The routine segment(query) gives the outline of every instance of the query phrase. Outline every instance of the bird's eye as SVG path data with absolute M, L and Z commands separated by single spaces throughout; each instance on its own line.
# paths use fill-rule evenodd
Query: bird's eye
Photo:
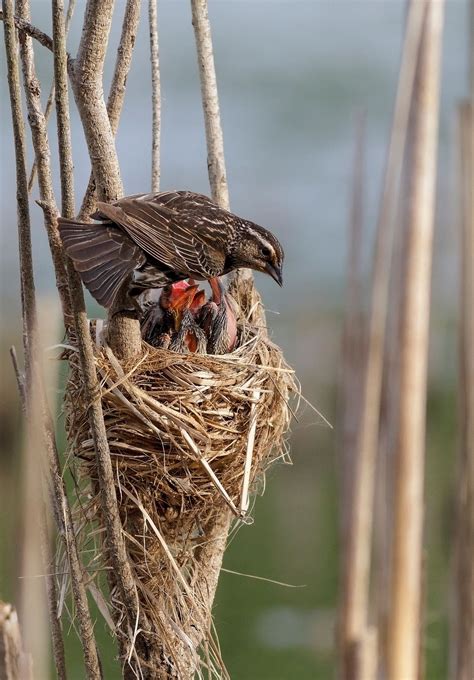
M 261 253 L 264 258 L 269 258 L 271 255 L 271 251 L 269 247 L 263 246 L 261 250 Z

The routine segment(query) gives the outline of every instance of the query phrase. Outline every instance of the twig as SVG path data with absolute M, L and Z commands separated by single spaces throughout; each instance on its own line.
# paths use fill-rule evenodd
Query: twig
M 159 53 L 159 47 L 157 17 L 157 0 L 149 0 L 148 6 L 151 71 L 152 93 L 152 159 L 151 188 L 152 192 L 158 192 L 160 187 L 160 143 L 161 121 L 161 103 L 160 80 Z
M 47 234 L 54 267 L 56 283 L 62 305 L 64 317 L 66 321 L 71 318 L 69 291 L 62 245 L 59 235 L 56 218 L 57 210 L 52 184 L 51 167 L 51 157 L 45 118 L 42 109 L 40 84 L 35 71 L 33 46 L 31 37 L 25 33 L 19 32 L 20 53 L 28 114 L 36 160 L 38 167 L 40 197 L 42 202 L 48 206 L 49 210 L 44 212 L 44 223 Z M 18 0 L 16 4 L 18 15 L 22 20 L 29 21 L 30 17 L 29 0 Z
M 42 45 L 51 51 L 53 51 L 53 42 L 51 37 L 27 21 L 13 15 L 14 26 L 21 32 L 25 33 L 36 40 Z M 4 7 L 2 12 L 0 10 L 0 21 L 6 21 L 7 12 Z
M 25 415 L 26 401 L 25 383 L 24 376 L 20 371 L 17 358 L 16 350 L 13 345 L 9 350 L 16 379 L 20 398 L 21 407 L 24 415 Z
M 30 367 L 26 371 L 26 385 L 32 385 L 34 358 L 37 354 L 36 309 L 31 251 L 30 229 L 24 136 L 24 131 L 20 105 L 19 83 L 15 39 L 15 33 L 11 19 L 13 14 L 11 0 L 4 0 L 3 4 L 4 12 L 10 92 L 14 127 L 18 190 L 19 225 L 21 246 L 20 255 L 20 266 L 22 285 L 22 308 L 29 340 L 25 344 L 25 366 Z M 54 435 L 43 398 L 41 401 L 44 406 L 42 416 L 42 436 L 44 440 L 57 510 L 57 517 L 64 518 L 64 523 L 60 522 L 66 541 L 74 542 L 75 538 L 71 519 L 67 517 L 68 506 L 60 470 Z M 47 183 L 50 179 L 45 171 L 44 165 L 40 163 L 41 184 L 48 191 Z M 33 413 L 30 402 L 34 397 L 27 386 L 26 395 L 26 410 L 28 414 Z M 89 678 L 100 678 L 98 662 L 96 657 L 95 671 L 87 674 Z M 89 618 L 89 643 L 95 652 L 92 625 Z M 34 372 L 38 377 L 37 398 L 43 392 L 37 366 Z M 76 551 L 76 567 L 80 582 L 82 577 Z M 82 613 L 79 609 L 81 602 L 76 598 L 76 606 L 78 610 L 78 616 L 82 619 Z M 83 591 L 83 600 L 87 613 L 87 597 Z M 71 563 L 71 573 L 74 569 L 74 557 Z M 34 125 L 35 121 L 33 116 L 33 130 L 37 130 Z M 21 48 L 25 51 L 25 42 Z M 50 615 L 56 616 L 55 610 Z M 29 64 L 28 69 L 33 65 Z
M 250 411 L 250 426 L 248 436 L 244 471 L 241 494 L 241 500 L 240 507 L 242 517 L 247 513 L 249 505 L 249 493 L 250 475 L 252 467 L 252 459 L 255 439 L 257 420 L 257 405 L 260 398 L 260 390 L 254 390 L 252 394 L 252 401 Z
M 23 643 L 16 610 L 10 605 L 0 601 L 0 677 L 5 680 L 33 680 L 33 672 L 31 654 L 25 651 Z
M 18 229 L 20 266 L 20 276 L 23 322 L 23 343 L 25 358 L 25 379 L 27 384 L 31 376 L 31 358 L 30 345 L 34 343 L 36 332 L 36 307 L 33 269 L 29 210 L 26 167 L 26 149 L 25 130 L 22 117 L 21 96 L 18 61 L 16 31 L 14 23 L 13 4 L 12 0 L 2 0 L 8 80 L 15 149 L 16 167 Z
M 374 482 L 379 429 L 379 420 L 386 316 L 393 237 L 394 208 L 399 186 L 413 84 L 424 10 L 424 2 L 411 2 L 409 10 L 389 147 L 374 250 L 371 302 L 368 333 L 367 362 L 362 391 L 361 418 L 356 446 L 351 499 L 351 515 L 347 532 L 348 544 L 344 557 L 345 561 L 341 618 L 341 660 L 344 670 L 344 677 L 365 678 L 364 659 L 364 643 L 368 619 L 369 581 L 372 538 Z
M 48 122 L 55 100 L 55 84 L 53 79 L 44 113 L 44 118 L 46 123 Z M 65 31 L 67 36 L 75 5 L 75 0 L 70 0 L 68 6 L 65 24 Z M 31 170 L 28 182 L 28 189 L 30 193 L 36 176 L 37 164 L 35 157 Z
M 98 194 L 101 199 L 110 201 L 122 194 L 122 186 L 112 130 L 103 96 L 102 77 L 103 66 L 113 12 L 113 0 L 89 0 L 86 7 L 83 32 L 74 71 L 74 88 L 76 101 L 81 117 L 97 184 Z M 113 569 L 113 575 L 123 603 L 131 632 L 138 621 L 140 630 L 148 630 L 147 622 L 140 610 L 136 587 L 126 549 L 117 502 L 114 477 L 102 408 L 92 345 L 81 286 L 77 276 L 71 291 L 82 374 L 89 407 L 90 426 L 95 448 L 101 497 L 102 511 L 106 529 L 108 551 Z M 121 327 L 122 334 L 120 338 L 124 355 L 130 350 L 133 354 L 142 346 L 138 322 L 134 319 L 134 325 L 125 323 Z M 136 641 L 136 647 L 143 659 L 147 654 L 144 639 L 140 635 Z M 70 152 L 61 144 L 60 153 L 64 155 Z
M 207 0 L 191 0 L 192 17 L 198 60 L 201 88 L 201 93 L 205 123 L 209 180 L 213 199 L 223 208 L 229 209 L 229 196 L 225 166 L 223 136 L 221 124 L 213 50 Z M 220 518 L 204 528 L 208 540 L 201 548 L 196 550 L 196 559 L 200 566 L 195 575 L 196 586 L 210 613 L 215 594 L 231 520 L 231 511 L 222 512 Z M 252 276 L 249 270 L 242 270 L 237 282 L 238 290 L 241 295 L 245 295 L 244 289 L 252 286 Z M 198 632 L 201 640 L 207 635 L 207 631 L 203 630 Z
M 127 78 L 130 68 L 139 21 L 141 8 L 141 0 L 127 0 L 123 19 L 121 36 L 118 48 L 116 61 L 107 103 L 107 109 L 113 134 L 117 133 L 119 122 L 124 100 Z M 91 173 L 79 214 L 81 219 L 87 219 L 94 211 L 97 199 L 94 175 Z
M 76 101 L 80 115 L 97 184 L 97 190 L 100 200 L 111 202 L 119 198 L 123 192 L 119 166 L 112 129 L 104 99 L 102 78 L 103 68 L 112 18 L 114 4 L 113 0 L 87 0 L 83 30 L 75 65 L 72 83 Z
M 60 166 L 61 196 L 61 211 L 64 216 L 72 217 L 75 211 L 74 204 L 74 194 L 73 163 L 71 142 L 68 97 L 67 61 L 66 44 L 66 33 L 64 21 L 64 5 L 63 0 L 53 0 L 52 7 L 52 15 L 54 50 L 54 78 L 56 111 Z
M 365 364 L 364 357 L 362 318 L 362 267 L 361 256 L 363 239 L 365 176 L 366 111 L 357 114 L 355 130 L 355 143 L 351 190 L 347 268 L 346 298 L 341 347 L 342 360 L 339 378 L 341 425 L 340 446 L 341 490 L 342 502 L 341 521 L 343 546 L 347 544 L 348 521 L 350 514 L 350 498 L 353 476 L 353 469 L 360 417 L 360 395 Z
M 210 24 L 208 14 L 208 0 L 191 0 L 192 14 L 192 19 L 195 35 L 198 59 L 202 100 L 204 112 L 208 160 L 208 168 L 212 197 L 215 202 L 225 209 L 229 209 L 229 196 L 225 165 L 223 136 L 220 118 L 220 112 Z
M 406 272 L 401 310 L 399 424 L 396 459 L 394 525 L 390 619 L 388 627 L 388 676 L 390 680 L 417 677 L 420 661 L 420 624 L 422 572 L 424 456 L 425 452 L 425 420 L 430 292 L 439 102 L 440 57 L 441 53 L 444 3 L 440 0 L 428 0 L 422 41 L 418 57 L 416 97 L 413 119 L 413 172 L 408 204 L 409 212 L 406 246 Z
M 462 102 L 459 109 L 459 144 L 460 170 L 459 174 L 461 217 L 461 280 L 459 304 L 460 332 L 459 343 L 459 397 L 461 436 L 458 477 L 457 509 L 455 557 L 455 611 L 453 631 L 452 677 L 458 680 L 470 680 L 474 675 L 474 472 L 474 292 L 474 202 L 472 191 L 474 176 L 474 100 Z

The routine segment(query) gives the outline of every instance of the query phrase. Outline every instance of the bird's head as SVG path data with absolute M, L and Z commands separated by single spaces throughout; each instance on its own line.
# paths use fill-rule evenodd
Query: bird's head
M 235 267 L 246 267 L 269 274 L 281 287 L 283 282 L 282 272 L 284 257 L 284 252 L 282 246 L 274 235 L 270 232 L 262 227 L 251 222 L 242 220 L 237 237 L 233 244 L 231 256 Z

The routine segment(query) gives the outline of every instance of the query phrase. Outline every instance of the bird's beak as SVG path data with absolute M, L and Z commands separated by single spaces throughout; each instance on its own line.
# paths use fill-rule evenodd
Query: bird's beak
M 281 267 L 277 265 L 275 267 L 271 262 L 267 262 L 265 267 L 265 271 L 277 282 L 280 287 L 283 285 L 283 280 Z

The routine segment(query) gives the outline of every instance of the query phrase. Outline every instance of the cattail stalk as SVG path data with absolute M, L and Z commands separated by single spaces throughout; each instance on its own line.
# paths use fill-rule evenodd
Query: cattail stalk
M 160 187 L 160 144 L 161 122 L 161 105 L 160 82 L 159 51 L 157 16 L 157 0 L 149 0 L 148 10 L 149 22 L 150 55 L 151 67 L 152 97 L 152 171 L 151 186 L 152 192 L 158 192 Z
M 355 452 L 352 493 L 350 494 L 351 510 L 347 532 L 348 542 L 344 557 L 343 594 L 340 624 L 341 661 L 343 669 L 343 677 L 366 679 L 367 675 L 364 643 L 367 633 L 369 610 L 369 589 L 374 503 L 374 488 L 379 432 L 379 420 L 381 396 L 387 306 L 394 233 L 394 215 L 399 187 L 416 62 L 420 39 L 424 4 L 413 0 L 410 4 L 401 62 L 399 79 L 389 146 L 374 249 L 370 312 L 367 341 L 367 361 L 362 393 L 361 416 Z M 367 659 L 367 665 L 373 666 L 372 660 Z
M 121 33 L 113 75 L 107 102 L 107 110 L 113 135 L 117 133 L 124 100 L 127 79 L 131 64 L 139 22 L 141 9 L 141 0 L 127 0 L 124 13 Z M 79 213 L 79 219 L 88 219 L 95 209 L 97 200 L 96 185 L 93 171 L 91 173 Z
M 440 65 L 444 3 L 440 0 L 428 0 L 420 49 L 418 58 L 413 120 L 412 182 L 408 203 L 408 220 L 405 251 L 406 255 L 406 270 L 401 307 L 399 423 L 396 454 L 393 547 L 391 582 L 390 617 L 388 628 L 388 680 L 416 680 L 420 665 L 420 620 L 422 601 L 422 563 L 424 494 L 425 423 L 431 270 L 437 157 Z
M 453 677 L 457 680 L 470 680 L 474 675 L 474 352 L 474 201 L 472 188 L 474 180 L 474 101 L 462 102 L 459 111 L 460 203 L 461 209 L 461 219 L 460 258 L 461 266 L 459 312 L 460 316 L 459 333 L 459 402 L 461 433 L 457 507 L 455 565 L 455 604 L 453 634 Z

